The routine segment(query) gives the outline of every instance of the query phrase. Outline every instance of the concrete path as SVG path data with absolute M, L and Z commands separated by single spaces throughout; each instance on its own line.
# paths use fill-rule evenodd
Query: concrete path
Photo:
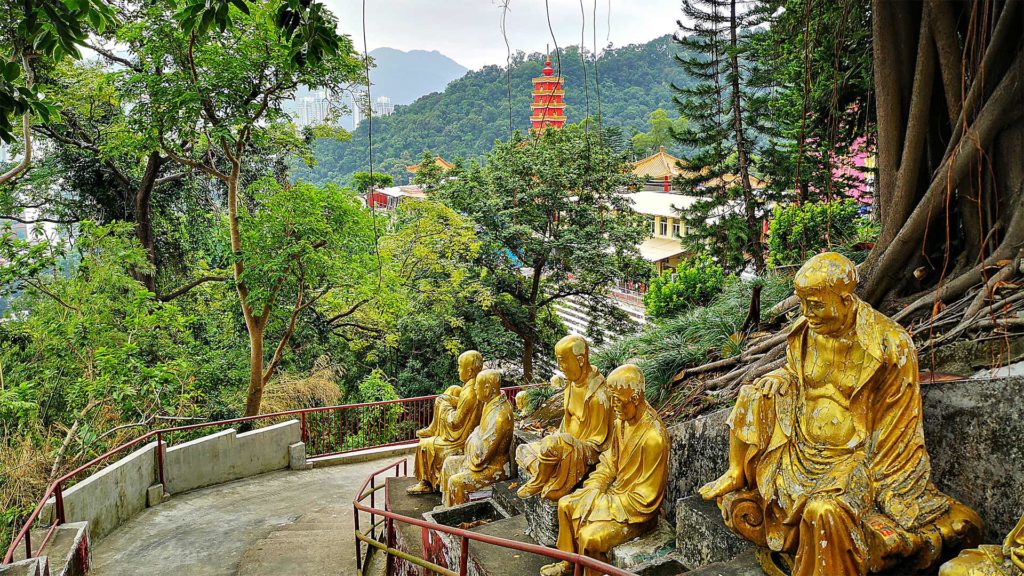
M 279 471 L 174 496 L 166 502 L 145 511 L 102 540 L 92 544 L 91 576 L 235 576 L 261 576 L 274 574 L 345 575 L 356 574 L 351 502 L 357 489 L 372 471 L 401 458 L 393 456 L 388 458 L 303 471 Z

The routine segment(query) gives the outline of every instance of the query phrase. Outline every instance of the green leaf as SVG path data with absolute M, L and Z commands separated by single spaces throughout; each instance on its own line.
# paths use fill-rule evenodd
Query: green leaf
M 9 82 L 12 82 L 19 78 L 21 73 L 21 67 L 15 62 L 7 62 L 3 69 L 3 78 Z

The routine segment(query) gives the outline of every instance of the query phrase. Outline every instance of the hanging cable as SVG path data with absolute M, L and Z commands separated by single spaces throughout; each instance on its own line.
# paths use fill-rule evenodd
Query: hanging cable
M 366 15 L 366 0 L 362 0 L 362 30 L 364 49 L 364 67 L 366 87 L 366 115 L 368 130 L 368 151 L 369 181 L 367 193 L 367 203 L 370 209 L 372 222 L 374 241 L 374 249 L 377 261 L 377 285 L 379 289 L 382 282 L 382 265 L 379 248 L 379 238 L 376 214 L 376 208 L 373 196 L 374 182 L 373 159 L 372 120 L 373 116 L 371 94 L 371 85 L 369 73 L 370 68 L 367 48 Z
M 589 81 L 584 51 L 585 47 L 585 41 L 586 21 L 583 0 L 580 0 L 581 18 L 581 40 L 579 50 L 583 79 L 585 98 L 585 103 L 586 115 L 584 121 L 584 135 L 587 152 L 587 171 L 589 174 L 592 155 L 589 131 L 589 127 L 591 115 L 589 92 Z
M 594 0 L 593 4 L 592 21 L 592 34 L 594 53 L 594 64 L 595 88 L 597 111 L 597 124 L 599 143 L 603 146 L 603 131 L 602 122 L 603 122 L 601 104 L 599 66 L 599 56 L 596 42 L 597 0 Z
M 506 47 L 507 56 L 506 57 L 506 82 L 507 86 L 508 120 L 509 138 L 511 139 L 513 132 L 513 116 L 511 74 L 511 52 L 510 45 L 507 34 L 506 20 L 509 9 L 510 0 L 503 0 L 502 9 L 502 15 L 500 23 L 500 27 Z

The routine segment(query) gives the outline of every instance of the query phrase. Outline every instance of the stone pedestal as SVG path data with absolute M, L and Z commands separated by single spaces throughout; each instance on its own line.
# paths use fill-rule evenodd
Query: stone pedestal
M 540 544 L 551 547 L 555 546 L 557 541 L 558 529 L 557 503 L 537 496 L 521 500 L 522 507 L 527 523 L 527 533 Z
M 720 510 L 714 502 L 704 500 L 698 495 L 680 499 L 676 506 L 676 556 L 685 566 L 696 567 L 729 561 L 741 554 L 754 548 L 753 544 L 730 531 L 724 524 Z
M 608 553 L 609 560 L 612 565 L 630 571 L 640 566 L 649 565 L 656 560 L 669 554 L 674 550 L 676 542 L 676 535 L 669 523 L 659 517 L 657 525 L 654 529 L 646 534 L 612 548 Z

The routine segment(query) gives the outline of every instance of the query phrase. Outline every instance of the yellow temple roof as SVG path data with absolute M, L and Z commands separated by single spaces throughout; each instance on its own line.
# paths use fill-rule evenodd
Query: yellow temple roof
M 447 171 L 454 167 L 454 165 L 446 161 L 439 155 L 435 156 L 434 163 L 435 164 L 441 167 L 443 171 Z M 408 172 L 412 173 L 416 173 L 422 166 L 421 162 L 416 164 L 407 166 L 406 168 Z
M 673 177 L 684 173 L 685 172 L 680 165 L 686 165 L 682 160 L 667 153 L 663 145 L 659 151 L 653 155 L 636 162 L 633 171 L 634 175 L 648 179 L 660 179 L 666 176 Z

